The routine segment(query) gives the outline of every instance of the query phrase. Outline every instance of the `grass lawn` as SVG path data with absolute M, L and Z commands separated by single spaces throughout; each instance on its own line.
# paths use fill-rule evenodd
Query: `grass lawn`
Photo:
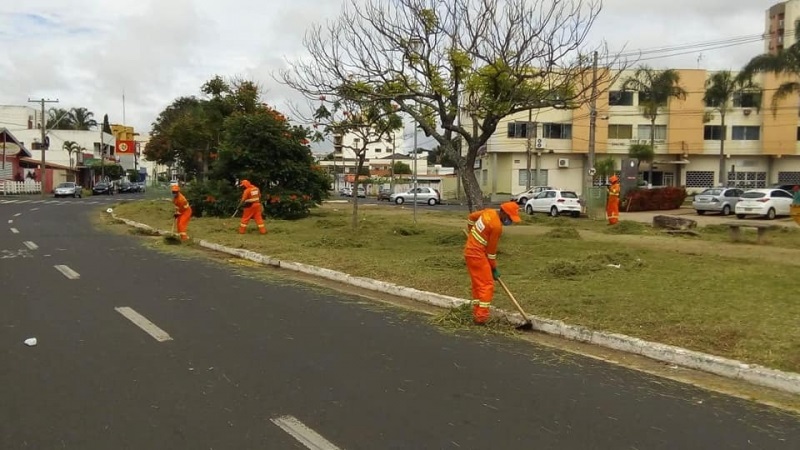
M 668 237 L 643 224 L 624 221 L 615 227 L 583 219 L 536 217 L 525 216 L 522 224 L 506 228 L 498 255 L 500 274 L 529 313 L 597 329 L 611 331 L 800 373 L 800 305 L 790 278 L 800 264 L 800 228 L 774 232 L 767 246 L 727 242 L 727 230 L 716 226 L 700 230 L 701 237 Z M 310 218 L 298 221 L 267 221 L 268 236 L 258 235 L 253 222 L 245 236 L 237 235 L 238 218 L 194 218 L 190 224 L 189 236 L 259 252 L 281 259 L 302 262 L 462 298 L 470 299 L 469 280 L 462 257 L 464 213 L 418 210 L 418 226 L 413 226 L 410 209 L 391 206 L 360 206 L 358 231 L 350 229 L 350 205 L 332 204 L 315 210 Z M 114 210 L 118 215 L 164 229 L 171 229 L 172 204 L 162 201 L 143 201 L 121 204 Z M 495 296 L 495 305 L 513 311 L 513 307 L 498 287 Z

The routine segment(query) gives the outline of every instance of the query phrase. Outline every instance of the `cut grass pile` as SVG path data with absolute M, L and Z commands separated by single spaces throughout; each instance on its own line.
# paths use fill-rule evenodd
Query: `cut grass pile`
M 622 221 L 616 228 L 583 219 L 525 216 L 525 223 L 505 229 L 498 254 L 500 274 L 526 310 L 534 314 L 600 330 L 611 331 L 800 373 L 800 328 L 795 324 L 800 311 L 792 278 L 793 266 L 775 258 L 771 250 L 794 260 L 800 259 L 800 234 L 794 230 L 773 233 L 782 248 L 725 243 L 727 229 L 700 229 L 701 237 L 692 240 L 665 237 L 644 224 Z M 267 221 L 269 235 L 260 236 L 251 222 L 248 235 L 235 234 L 239 218 L 194 218 L 189 226 L 189 235 L 236 248 L 245 248 L 277 258 L 310 264 L 429 291 L 470 299 L 470 285 L 462 257 L 464 213 L 441 211 L 418 211 L 418 225 L 412 223 L 410 210 L 393 207 L 373 207 L 360 213 L 358 231 L 349 229 L 349 209 L 326 206 L 313 211 L 312 217 L 298 221 Z M 137 202 L 118 206 L 115 213 L 164 230 L 171 226 L 171 205 L 166 202 Z M 464 311 L 450 311 L 438 320 L 440 325 L 466 326 Z M 498 286 L 495 293 L 495 305 L 510 311 L 514 308 Z

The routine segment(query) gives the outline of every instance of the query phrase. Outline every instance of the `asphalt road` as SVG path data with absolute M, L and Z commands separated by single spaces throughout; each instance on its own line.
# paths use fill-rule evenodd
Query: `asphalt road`
M 135 237 L 95 231 L 88 218 L 107 206 L 73 198 L 57 203 L 4 203 L 0 202 L 0 449 L 520 449 L 800 449 L 800 420 L 772 409 L 590 359 L 510 339 L 457 336 L 431 326 L 423 316 L 375 305 L 343 294 L 290 282 L 262 270 L 260 277 L 208 259 L 152 250 Z M 30 336 L 39 339 L 34 348 L 22 344 Z

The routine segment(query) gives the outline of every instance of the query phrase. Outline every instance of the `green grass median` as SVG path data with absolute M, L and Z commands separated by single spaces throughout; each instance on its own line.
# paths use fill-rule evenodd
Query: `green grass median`
M 800 373 L 800 329 L 797 325 L 800 307 L 792 280 L 800 260 L 800 233 L 790 229 L 776 233 L 775 243 L 761 246 L 727 242 L 721 229 L 700 230 L 700 237 L 664 236 L 646 225 L 624 221 L 616 228 L 586 220 L 526 215 L 522 224 L 506 228 L 498 254 L 499 271 L 511 290 L 530 313 L 600 330 L 615 332 Z M 466 299 L 470 298 L 470 286 L 462 256 L 465 213 L 426 210 L 418 212 L 418 225 L 412 224 L 411 209 L 392 206 L 361 206 L 358 231 L 350 229 L 350 206 L 330 204 L 314 210 L 311 217 L 297 221 L 267 221 L 269 235 L 259 236 L 252 222 L 247 235 L 237 235 L 238 218 L 193 218 L 188 235 L 237 248 L 244 248 L 282 259 L 305 263 Z M 172 204 L 162 201 L 141 201 L 118 205 L 116 214 L 163 229 L 170 229 Z M 495 305 L 512 311 L 513 307 L 499 287 L 495 294 Z

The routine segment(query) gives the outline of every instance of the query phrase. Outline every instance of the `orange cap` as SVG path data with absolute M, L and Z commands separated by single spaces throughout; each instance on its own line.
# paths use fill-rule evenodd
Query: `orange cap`
M 501 204 L 500 206 L 501 210 L 511 217 L 511 221 L 518 224 L 521 220 L 519 213 L 519 206 L 516 202 L 510 201 Z
M 180 187 L 176 184 L 171 186 L 171 191 L 174 192 L 178 192 L 180 191 Z
M 611 183 L 615 183 L 619 181 L 619 179 L 616 175 L 612 175 L 609 179 L 609 180 Z

